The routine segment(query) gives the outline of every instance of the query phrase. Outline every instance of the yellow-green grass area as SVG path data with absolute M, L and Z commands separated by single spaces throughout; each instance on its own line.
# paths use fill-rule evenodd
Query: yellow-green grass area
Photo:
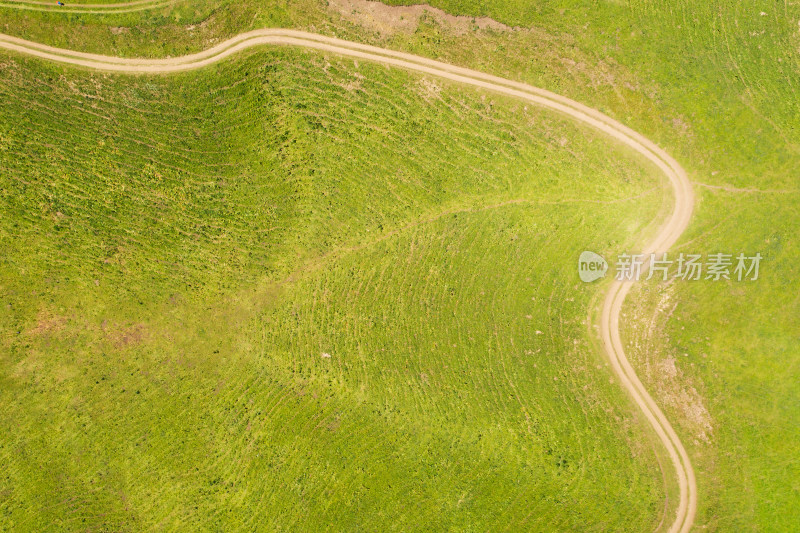
M 564 2 L 433 0 L 429 3 L 457 15 L 488 16 L 519 29 L 457 36 L 436 22 L 423 23 L 413 35 L 387 38 L 391 45 L 521 79 L 580 100 L 606 112 L 657 142 L 680 161 L 696 184 L 698 202 L 695 219 L 675 252 L 763 254 L 763 278 L 751 284 L 714 282 L 676 283 L 669 289 L 634 294 L 627 313 L 629 336 L 648 334 L 654 345 L 640 344 L 638 372 L 642 372 L 689 447 L 699 483 L 699 510 L 696 526 L 718 531 L 760 530 L 800 531 L 798 471 L 800 414 L 800 338 L 798 334 L 798 206 L 800 146 L 800 6 L 791 3 L 739 2 L 676 3 L 671 1 L 597 2 Z M 666 306 L 658 321 L 651 321 L 660 303 Z
M 431 4 L 457 15 L 489 16 L 515 29 L 459 32 L 428 16 L 410 33 L 384 24 L 385 33 L 377 32 L 367 19 L 326 8 L 327 1 L 310 1 L 261 4 L 243 2 L 204 4 L 199 2 L 135 14 L 107 16 L 36 14 L 2 10 L 0 31 L 57 45 L 113 54 L 161 56 L 207 48 L 214 40 L 253 28 L 271 26 L 297 27 L 409 51 L 532 83 L 574 98 L 603 111 L 648 136 L 677 158 L 698 186 L 698 210 L 682 249 L 692 253 L 754 253 L 780 242 L 762 268 L 776 276 L 751 285 L 675 284 L 670 306 L 680 303 L 657 331 L 675 334 L 661 340 L 664 348 L 651 353 L 676 354 L 672 392 L 679 397 L 684 394 L 709 417 L 693 417 L 670 406 L 658 380 L 651 378 L 647 385 L 656 390 L 693 455 L 700 491 L 698 525 L 723 532 L 750 528 L 798 531 L 797 444 L 798 408 L 797 362 L 800 356 L 796 325 L 795 270 L 771 266 L 797 264 L 796 236 L 797 170 L 799 165 L 800 7 L 790 2 L 733 1 L 676 3 L 670 0 L 621 2 L 431 0 Z M 652 294 L 632 303 L 631 317 L 651 317 L 658 298 Z M 709 189 L 698 184 L 782 192 L 761 194 Z M 710 423 L 709 442 L 698 438 L 698 420 Z M 645 377 L 649 368 L 636 366 Z M 632 322 L 630 328 L 648 325 Z
M 140 57 L 177 56 L 207 48 L 217 41 L 251 29 L 270 27 L 295 27 L 316 25 L 321 30 L 333 31 L 334 25 L 324 0 L 304 0 L 259 2 L 230 0 L 166 1 L 154 0 L 154 7 L 141 10 L 100 12 L 93 10 L 84 13 L 76 11 L 73 5 L 37 11 L 20 9 L 9 2 L 0 0 L 0 32 L 52 45 L 93 52 Z
M 659 469 L 660 450 L 600 356 L 590 346 L 586 311 L 600 288 L 577 280 L 576 257 L 585 248 L 610 254 L 638 243 L 671 200 L 658 172 L 610 141 L 557 115 L 514 101 L 400 71 L 292 49 L 261 49 L 204 70 L 170 77 L 102 75 L 5 54 L 0 59 L 0 295 L 0 528 L 20 530 L 266 529 L 479 530 L 503 528 L 608 530 L 653 529 L 664 517 L 669 478 Z

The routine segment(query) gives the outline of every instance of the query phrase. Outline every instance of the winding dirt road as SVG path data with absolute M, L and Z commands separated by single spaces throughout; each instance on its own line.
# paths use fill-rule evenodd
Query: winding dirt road
M 264 29 L 241 34 L 203 52 L 176 58 L 152 60 L 110 57 L 55 48 L 0 34 L 0 48 L 40 58 L 96 70 L 130 73 L 168 73 L 200 68 L 214 63 L 245 49 L 261 45 L 286 45 L 313 49 L 419 72 L 518 98 L 556 111 L 597 129 L 634 150 L 655 164 L 667 178 L 674 192 L 674 207 L 669 217 L 653 241 L 641 251 L 645 254 L 666 251 L 674 245 L 687 226 L 693 210 L 694 195 L 686 173 L 677 162 L 664 151 L 643 136 L 601 113 L 577 102 L 542 89 L 479 72 L 409 54 L 294 30 Z M 604 301 L 599 325 L 604 346 L 615 373 L 653 428 L 666 449 L 676 470 L 681 498 L 669 532 L 686 532 L 691 528 L 697 508 L 697 492 L 694 472 L 686 450 L 668 420 L 645 389 L 625 356 L 619 330 L 620 311 L 632 284 L 613 280 L 608 288 Z M 138 2 L 131 2 L 128 6 L 137 7 Z

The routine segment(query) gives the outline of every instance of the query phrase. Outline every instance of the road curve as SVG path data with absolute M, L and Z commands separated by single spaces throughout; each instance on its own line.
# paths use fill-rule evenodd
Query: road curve
M 653 241 L 643 248 L 643 254 L 665 252 L 675 244 L 688 225 L 694 205 L 694 194 L 685 171 L 672 157 L 645 137 L 600 112 L 567 98 L 539 88 L 476 71 L 405 53 L 295 30 L 263 29 L 241 34 L 202 52 L 176 58 L 160 59 L 119 58 L 60 49 L 0 34 L 0 48 L 58 62 L 96 70 L 130 73 L 166 73 L 184 71 L 204 67 L 250 47 L 262 45 L 284 45 L 308 48 L 419 72 L 518 98 L 559 112 L 601 131 L 644 156 L 662 171 L 674 191 L 674 208 Z M 675 468 L 680 492 L 680 500 L 669 532 L 688 532 L 693 524 L 697 506 L 697 492 L 694 472 L 686 450 L 668 420 L 646 390 L 626 358 L 619 331 L 620 311 L 632 284 L 615 280 L 609 286 L 604 300 L 599 324 L 604 347 L 616 374 L 662 442 Z

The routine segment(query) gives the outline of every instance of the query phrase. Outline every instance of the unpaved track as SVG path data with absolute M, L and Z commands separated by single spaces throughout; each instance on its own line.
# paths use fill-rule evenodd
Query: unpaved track
M 177 0 L 137 0 L 119 3 L 97 4 L 90 3 L 74 4 L 68 0 L 64 0 L 66 5 L 58 6 L 57 1 L 35 0 L 1 0 L 0 8 L 6 8 L 33 11 L 43 11 L 59 13 L 108 14 L 128 13 L 164 7 L 177 2 Z
M 560 112 L 601 131 L 639 153 L 656 165 L 666 176 L 674 192 L 674 209 L 653 241 L 641 251 L 645 254 L 666 251 L 675 244 L 688 225 L 694 203 L 692 188 L 684 170 L 672 157 L 643 136 L 599 112 L 567 98 L 539 88 L 417 56 L 295 30 L 265 29 L 241 34 L 203 52 L 176 58 L 154 60 L 110 57 L 55 48 L 0 34 L 0 48 L 96 70 L 130 73 L 168 73 L 195 69 L 215 63 L 242 50 L 259 45 L 287 45 L 313 49 L 420 72 L 518 98 Z M 696 511 L 697 495 L 694 472 L 686 450 L 667 419 L 645 389 L 625 356 L 619 331 L 619 318 L 622 305 L 632 285 L 628 283 L 612 281 L 605 296 L 599 325 L 604 346 L 615 373 L 653 428 L 666 449 L 676 470 L 680 492 L 680 500 L 669 532 L 685 532 L 691 528 Z

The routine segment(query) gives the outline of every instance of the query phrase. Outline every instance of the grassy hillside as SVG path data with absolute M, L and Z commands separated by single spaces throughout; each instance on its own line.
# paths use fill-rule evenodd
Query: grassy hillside
M 649 389 L 653 390 L 691 448 L 701 492 L 698 525 L 721 531 L 748 529 L 796 530 L 800 495 L 796 487 L 799 415 L 798 288 L 796 236 L 798 189 L 796 170 L 799 162 L 800 12 L 792 3 L 722 2 L 676 4 L 668 1 L 604 2 L 431 0 L 431 4 L 454 15 L 489 16 L 515 29 L 459 32 L 437 17 L 427 16 L 411 31 L 376 26 L 364 13 L 334 8 L 340 3 L 311 1 L 262 5 L 247 2 L 178 4 L 173 8 L 114 16 L 34 15 L 4 10 L 5 32 L 64 46 L 129 55 L 171 55 L 205 47 L 213 40 L 259 26 L 300 27 L 406 50 L 522 80 L 557 91 L 598 108 L 647 135 L 677 157 L 697 185 L 698 212 L 680 250 L 695 253 L 761 253 L 766 257 L 762 279 L 753 284 L 695 283 L 642 292 L 629 308 L 631 342 L 644 339 L 660 348 L 646 354 L 633 350 Z M 659 317 L 657 331 L 644 330 L 659 303 L 675 311 Z M 653 368 L 671 367 L 673 358 L 675 373 L 655 374 Z
M 696 281 L 664 287 L 646 287 L 628 308 L 630 351 L 672 419 L 683 420 L 684 433 L 695 450 L 695 463 L 702 474 L 703 522 L 718 530 L 748 530 L 761 523 L 776 531 L 794 531 L 797 527 L 798 487 L 797 443 L 800 436 L 798 392 L 798 353 L 800 324 L 798 274 L 798 193 L 773 192 L 764 194 L 717 191 L 703 193 L 695 224 L 678 251 L 694 253 L 698 250 L 761 252 L 763 258 L 758 281 Z
M 433 0 L 429 3 L 454 14 L 486 15 L 507 24 L 547 31 L 544 45 L 528 44 L 525 36 L 484 39 L 482 68 L 516 71 L 524 79 L 596 106 L 651 137 L 677 157 L 698 186 L 698 209 L 692 225 L 677 250 L 689 253 L 761 253 L 765 258 L 761 279 L 751 284 L 699 282 L 645 291 L 635 296 L 627 311 L 631 353 L 638 357 L 646 381 L 690 445 L 701 492 L 697 525 L 720 531 L 759 529 L 795 532 L 800 526 L 796 510 L 800 505 L 797 458 L 800 454 L 800 335 L 800 278 L 797 274 L 798 204 L 800 193 L 796 172 L 800 159 L 800 9 L 791 3 L 725 2 L 677 5 L 673 2 L 596 3 L 592 2 L 470 2 L 459 0 Z M 518 59 L 517 54 L 541 48 L 551 49 L 528 55 L 531 60 Z M 460 62 L 468 57 L 455 52 L 444 52 Z
M 0 479 L 0 529 L 369 529 L 653 529 L 662 518 L 670 480 L 660 478 L 658 450 L 591 344 L 584 319 L 597 288 L 576 280 L 574 260 L 584 247 L 611 254 L 637 241 L 668 198 L 654 170 L 587 129 L 533 107 L 378 66 L 286 49 L 263 49 L 199 72 L 159 78 L 91 74 L 3 53 L 0 59 L 0 211 L 0 288 L 4 304 L 0 313 L 0 456 L 6 468 Z
M 689 253 L 761 253 L 765 258 L 761 279 L 751 284 L 698 282 L 644 291 L 629 305 L 628 315 L 632 352 L 638 356 L 649 388 L 680 427 L 692 449 L 700 490 L 698 525 L 721 531 L 759 530 L 794 531 L 798 529 L 800 432 L 800 298 L 797 207 L 800 196 L 796 170 L 800 159 L 800 98 L 800 12 L 795 4 L 746 2 L 675 5 L 671 2 L 638 2 L 627 5 L 572 4 L 513 2 L 471 4 L 463 1 L 434 0 L 430 3 L 457 14 L 487 15 L 512 25 L 533 26 L 571 33 L 576 47 L 597 58 L 597 62 L 621 65 L 640 80 L 639 89 L 610 79 L 606 97 L 542 77 L 547 86 L 604 107 L 630 125 L 654 138 L 679 158 L 698 184 L 699 199 L 696 219 L 677 250 Z M 641 92 L 659 112 L 642 113 Z

